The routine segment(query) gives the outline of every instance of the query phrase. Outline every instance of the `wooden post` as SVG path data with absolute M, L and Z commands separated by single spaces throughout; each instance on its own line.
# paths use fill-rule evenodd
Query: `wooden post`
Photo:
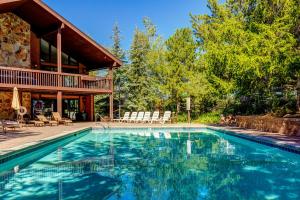
M 59 91 L 57 93 L 57 111 L 62 117 L 62 93 L 63 92 Z
M 58 73 L 61 73 L 62 71 L 62 53 L 61 55 L 62 50 L 61 39 L 61 28 L 59 28 L 57 34 L 57 69 Z
M 112 121 L 113 119 L 113 92 L 114 88 L 113 83 L 113 67 L 110 67 L 109 70 L 109 76 L 111 79 L 111 83 L 110 83 L 111 85 L 110 90 L 111 88 L 111 92 L 109 96 L 109 116 Z
M 90 97 L 91 101 L 90 99 L 91 103 L 90 107 L 91 105 L 91 111 L 90 116 L 91 114 L 90 119 L 92 121 L 94 121 L 94 95 L 91 95 Z
M 59 29 L 58 28 L 57 37 L 57 69 L 58 73 L 61 73 L 62 71 L 62 40 L 61 31 L 64 27 L 64 25 L 63 23 Z
M 61 31 L 64 27 L 64 25 L 63 23 L 59 29 L 58 28 L 57 35 L 57 71 L 58 73 L 62 73 L 62 40 Z M 59 91 L 57 93 L 57 111 L 62 117 L 62 111 L 63 113 L 62 106 L 62 93 L 63 92 Z M 58 79 L 58 86 L 61 87 L 62 87 L 62 82 L 61 78 L 62 78 L 59 74 Z

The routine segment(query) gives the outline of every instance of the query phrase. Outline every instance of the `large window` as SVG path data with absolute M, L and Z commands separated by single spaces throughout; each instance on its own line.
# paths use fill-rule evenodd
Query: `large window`
M 40 58 L 42 62 L 50 62 L 50 56 L 49 51 L 50 53 L 50 48 L 49 43 L 42 39 L 41 40 L 41 56 Z
M 47 40 L 41 39 L 41 62 L 56 63 L 57 63 L 57 48 L 46 41 Z M 69 55 L 63 52 L 62 53 L 62 64 L 64 65 L 77 66 L 79 65 L 78 61 Z

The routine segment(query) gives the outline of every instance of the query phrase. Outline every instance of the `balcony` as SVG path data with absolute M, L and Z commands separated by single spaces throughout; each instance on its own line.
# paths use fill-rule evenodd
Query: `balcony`
M 0 67 L 0 88 L 9 88 L 16 87 L 20 89 L 34 90 L 41 91 L 59 91 L 68 92 L 91 93 L 112 93 L 112 79 L 110 78 L 95 77 L 86 75 L 53 72 L 47 71 L 26 69 L 11 67 Z

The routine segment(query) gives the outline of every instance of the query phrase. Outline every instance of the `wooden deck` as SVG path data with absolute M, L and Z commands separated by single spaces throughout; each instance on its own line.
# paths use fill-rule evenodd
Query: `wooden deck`
M 24 89 L 42 91 L 54 91 L 73 92 L 96 93 L 112 93 L 112 78 L 107 78 L 95 77 L 86 75 L 76 74 L 62 73 L 47 71 L 27 69 L 11 67 L 0 67 L 0 88 L 11 88 L 16 87 L 20 89 Z

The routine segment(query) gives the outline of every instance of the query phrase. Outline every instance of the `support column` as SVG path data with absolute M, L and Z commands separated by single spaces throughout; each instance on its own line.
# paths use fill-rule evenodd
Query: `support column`
M 90 95 L 91 106 L 90 104 L 91 108 L 91 111 L 90 116 L 91 114 L 90 119 L 92 121 L 94 121 L 94 114 L 95 116 L 94 111 L 94 95 Z
M 59 29 L 58 28 L 57 37 L 57 72 L 60 73 L 62 72 L 62 40 L 61 31 L 64 27 L 64 25 L 63 23 Z
M 109 70 L 109 76 L 111 79 L 110 86 L 111 92 L 109 96 L 109 116 L 112 121 L 113 118 L 113 94 L 114 96 L 113 92 L 114 88 L 113 81 L 113 67 L 110 67 Z
M 57 71 L 58 73 L 62 73 L 62 40 L 61 31 L 64 27 L 64 25 L 63 23 L 59 29 L 58 28 L 57 35 Z M 62 116 L 63 111 L 62 108 L 62 93 L 63 92 L 59 91 L 57 93 L 57 112 Z M 59 75 L 58 79 L 58 83 L 61 88 L 62 86 L 62 82 L 61 78 L 63 78 Z
M 57 93 L 57 111 L 62 117 L 62 93 L 63 92 L 59 91 Z

